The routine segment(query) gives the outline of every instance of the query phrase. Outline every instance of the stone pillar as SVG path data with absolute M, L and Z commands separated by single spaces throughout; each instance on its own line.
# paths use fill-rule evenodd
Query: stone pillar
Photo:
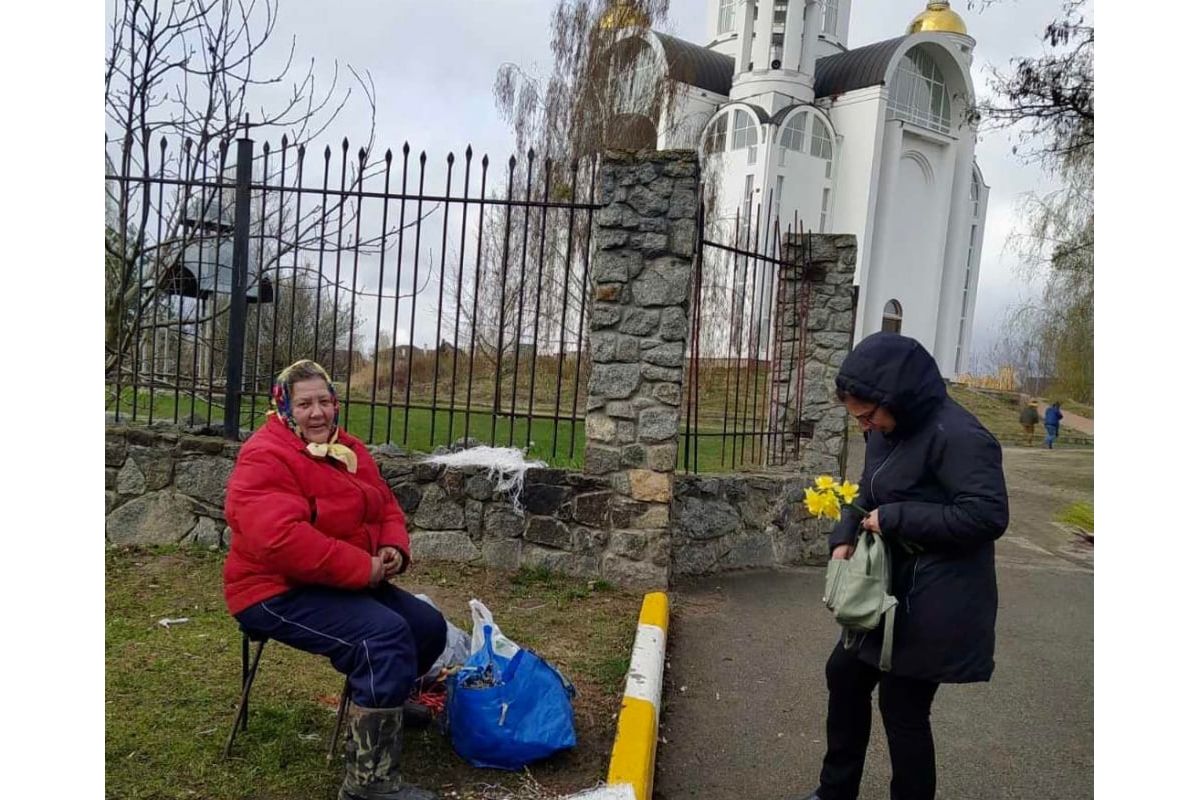
M 673 476 L 676 468 L 695 241 L 699 169 L 695 151 L 606 153 L 600 169 L 601 209 L 596 213 L 592 262 L 593 305 L 590 334 L 592 363 L 587 400 L 585 472 L 606 478 L 612 488 L 610 542 L 601 564 L 602 576 L 624 585 L 666 587 L 670 570 L 669 526 Z
M 779 356 L 773 367 L 772 430 L 781 432 L 781 440 L 772 441 L 771 449 L 783 457 L 779 460 L 807 474 L 840 473 L 840 458 L 846 438 L 847 414 L 836 398 L 834 380 L 841 364 L 852 347 L 855 315 L 853 281 L 857 248 L 854 235 L 826 234 L 792 235 L 784 244 L 784 256 L 789 264 L 781 268 L 775 317 Z

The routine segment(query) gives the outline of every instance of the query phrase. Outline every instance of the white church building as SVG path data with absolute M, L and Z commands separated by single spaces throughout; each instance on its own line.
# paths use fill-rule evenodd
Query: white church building
M 617 45 L 627 66 L 617 102 L 636 115 L 647 90 L 663 78 L 671 80 L 674 99 L 655 119 L 642 117 L 644 141 L 661 149 L 698 148 L 704 158 L 705 172 L 718 186 L 716 208 L 708 210 L 734 232 L 733 220 L 764 214 L 784 227 L 798 218 L 809 231 L 855 234 L 858 246 L 856 281 L 859 292 L 856 338 L 882 330 L 898 331 L 922 341 L 948 378 L 967 371 L 988 190 L 975 159 L 977 121 L 970 70 L 974 44 L 961 17 L 944 2 L 928 2 L 901 36 L 850 49 L 847 45 L 852 0 L 692 0 L 705 3 L 710 41 L 699 45 L 640 27 L 631 27 Z M 618 1 L 600 23 L 620 28 L 631 21 Z

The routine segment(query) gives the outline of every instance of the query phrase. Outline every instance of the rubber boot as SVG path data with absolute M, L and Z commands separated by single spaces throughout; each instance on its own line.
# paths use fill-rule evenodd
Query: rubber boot
M 346 748 L 346 772 L 339 794 L 339 800 L 435 800 L 436 794 L 403 782 L 400 769 L 404 711 L 402 707 L 381 709 L 364 708 L 351 702 L 346 713 L 350 736 Z

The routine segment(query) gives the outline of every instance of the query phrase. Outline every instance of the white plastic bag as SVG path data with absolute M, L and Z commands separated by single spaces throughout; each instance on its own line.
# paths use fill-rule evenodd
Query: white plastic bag
M 446 637 L 446 644 L 441 654 L 424 677 L 432 678 L 437 676 L 443 668 L 448 668 L 462 665 L 470 654 L 471 640 L 467 633 L 456 626 L 446 617 L 447 632 Z M 436 606 L 429 597 L 423 594 L 416 594 L 416 598 L 436 608 Z
M 513 658 L 521 648 L 505 636 L 495 622 L 489 609 L 479 600 L 473 599 L 468 602 L 471 609 L 473 624 L 470 651 L 472 655 L 484 649 L 484 626 L 490 626 L 492 630 L 492 648 L 496 655 L 505 658 Z

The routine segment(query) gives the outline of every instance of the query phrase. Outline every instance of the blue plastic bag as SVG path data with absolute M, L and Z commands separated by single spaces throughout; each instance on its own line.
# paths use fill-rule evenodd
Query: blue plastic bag
M 458 754 L 474 766 L 516 771 L 529 764 L 575 746 L 576 739 L 571 701 L 575 689 L 561 674 L 533 652 L 522 648 L 510 659 L 497 655 L 492 648 L 492 626 L 485 626 L 485 648 L 472 655 L 450 682 L 447 717 L 452 745 Z

